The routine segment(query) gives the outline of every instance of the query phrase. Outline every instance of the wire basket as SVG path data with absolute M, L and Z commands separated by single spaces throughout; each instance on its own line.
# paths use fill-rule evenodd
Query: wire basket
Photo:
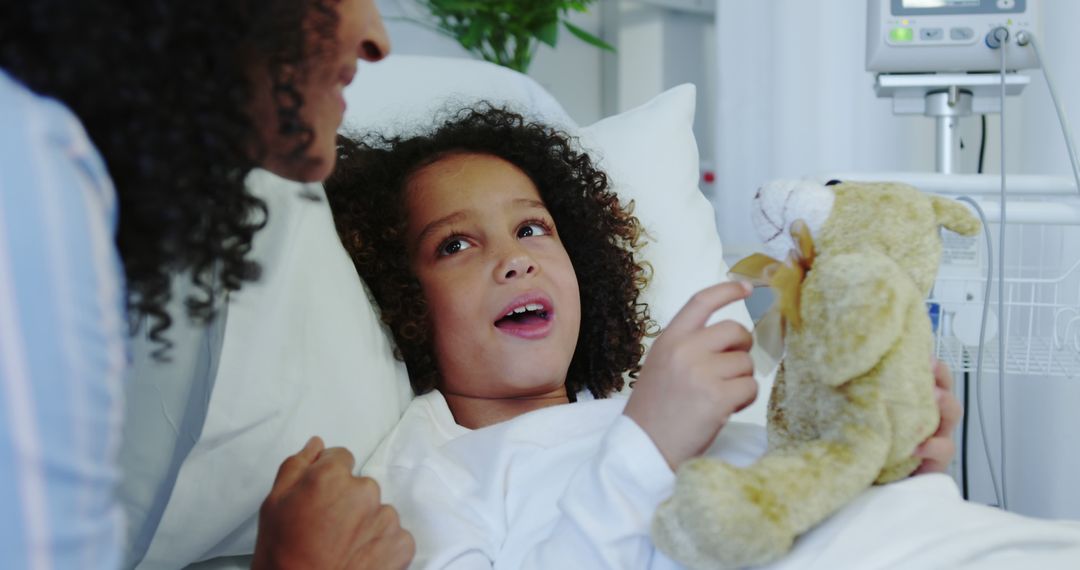
M 1006 374 L 1075 378 L 1080 376 L 1080 260 L 1076 245 L 1080 243 L 1080 228 L 1068 226 L 1030 225 L 1007 228 L 1006 233 L 1006 277 L 1004 283 L 1004 320 L 1006 335 L 1004 362 Z M 979 354 L 979 329 L 986 290 L 987 257 L 984 237 L 963 238 L 946 235 L 943 265 L 928 305 L 935 332 L 935 351 L 939 359 L 947 362 L 954 371 L 974 372 Z M 998 303 L 997 270 L 994 266 L 994 281 L 990 291 L 986 332 L 981 352 L 983 371 L 996 372 L 1002 357 L 997 339 L 999 313 Z M 994 247 L 998 246 L 996 226 L 991 225 Z

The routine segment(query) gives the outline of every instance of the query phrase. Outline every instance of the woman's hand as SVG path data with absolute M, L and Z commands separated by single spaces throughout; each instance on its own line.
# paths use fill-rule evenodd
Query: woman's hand
M 939 473 L 944 472 L 955 454 L 955 445 L 952 438 L 952 433 L 963 414 L 962 406 L 952 393 L 953 381 L 949 367 L 934 358 L 932 363 L 935 379 L 935 394 L 940 416 L 940 422 L 937 431 L 917 448 L 914 455 L 924 459 L 914 474 L 931 473 Z
M 400 527 L 396 511 L 390 506 L 381 504 L 378 484 L 373 479 L 353 476 L 354 458 L 345 448 L 325 448 L 320 438 L 311 439 L 300 452 L 286 459 L 281 466 L 272 489 L 260 511 L 258 535 L 252 567 L 258 569 L 386 569 L 405 568 L 412 559 L 415 548 L 411 535 Z
M 696 294 L 680 311 L 652 346 L 624 412 L 647 433 L 673 470 L 686 460 L 703 452 L 733 413 L 751 404 L 756 397 L 758 387 L 753 375 L 753 365 L 748 352 L 752 344 L 751 334 L 740 324 L 728 320 L 706 327 L 707 319 L 719 308 L 745 298 L 751 290 L 748 284 L 728 282 L 707 288 Z

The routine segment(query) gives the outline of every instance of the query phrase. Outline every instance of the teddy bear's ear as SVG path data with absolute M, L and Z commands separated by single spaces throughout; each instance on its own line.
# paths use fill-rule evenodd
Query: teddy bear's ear
M 935 212 L 938 224 L 956 233 L 967 236 L 975 235 L 979 230 L 981 225 L 978 219 L 963 205 L 955 200 L 938 196 L 931 196 L 932 205 Z

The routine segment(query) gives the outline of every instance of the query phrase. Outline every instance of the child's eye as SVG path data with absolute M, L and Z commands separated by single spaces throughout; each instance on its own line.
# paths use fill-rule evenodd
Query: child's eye
M 524 224 L 518 229 L 517 234 L 518 238 L 530 237 L 548 235 L 551 233 L 547 225 L 538 221 L 532 221 Z
M 453 255 L 468 248 L 473 247 L 464 238 L 458 237 L 451 237 L 441 244 L 438 249 L 438 254 L 441 256 L 446 256 Z

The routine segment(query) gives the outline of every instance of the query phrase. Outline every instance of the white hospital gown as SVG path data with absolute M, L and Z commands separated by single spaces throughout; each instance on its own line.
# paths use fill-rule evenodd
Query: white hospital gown
M 653 511 L 671 492 L 675 477 L 647 435 L 622 412 L 626 399 L 593 400 L 542 409 L 474 432 L 456 424 L 442 394 L 433 392 L 417 398 L 404 413 L 401 421 L 362 470 L 381 484 L 383 501 L 397 508 L 404 528 L 412 533 L 418 548 L 413 568 L 619 568 L 673 568 L 677 566 L 654 549 L 648 534 Z M 763 450 L 763 428 L 734 423 L 723 430 L 745 443 L 725 450 L 727 460 L 746 464 Z
M 398 425 L 364 466 L 363 473 L 376 479 L 383 490 L 383 501 L 394 506 L 418 546 L 412 568 L 490 569 L 635 568 L 680 568 L 654 547 L 647 533 L 655 507 L 670 494 L 675 478 L 647 435 L 622 412 L 626 399 L 593 400 L 546 408 L 474 432 L 456 424 L 442 394 L 433 392 L 415 399 Z M 979 568 L 1080 568 L 1080 524 L 1036 520 L 961 500 L 953 481 L 945 475 L 924 475 L 869 490 L 797 540 L 790 554 L 765 568 L 772 570 Z M 754 424 L 728 423 L 706 454 L 740 466 L 752 463 L 765 449 L 764 429 Z

